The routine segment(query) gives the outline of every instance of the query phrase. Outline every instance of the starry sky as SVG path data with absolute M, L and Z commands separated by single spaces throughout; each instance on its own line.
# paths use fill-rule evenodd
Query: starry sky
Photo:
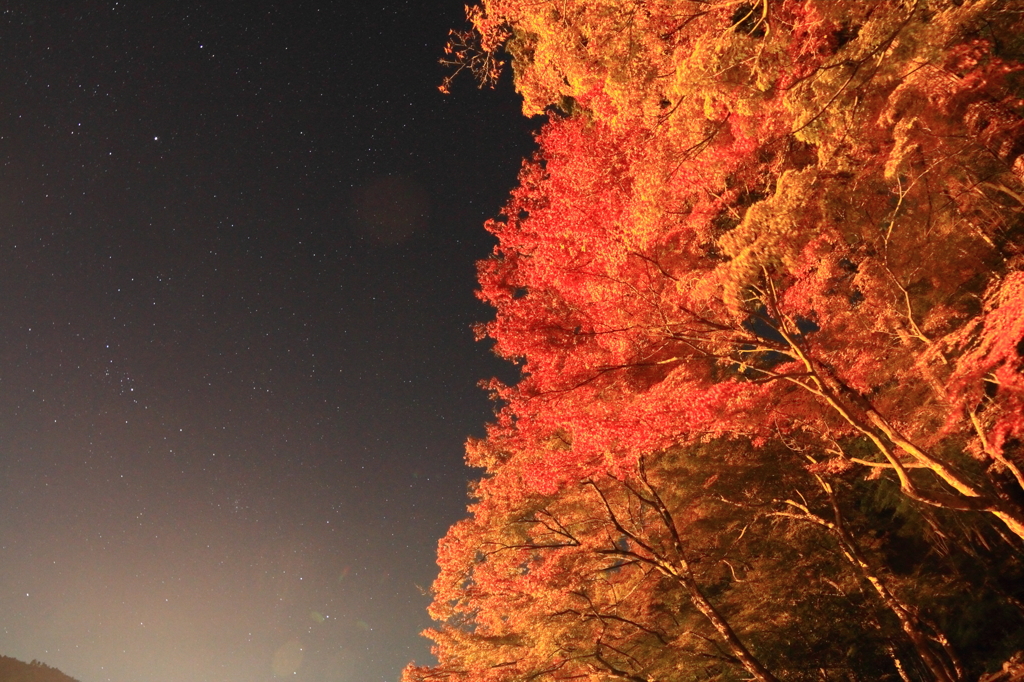
M 395 681 L 408 660 L 430 661 L 423 630 L 437 539 L 465 512 L 467 483 L 474 475 L 462 462 L 464 438 L 481 432 L 493 410 L 476 381 L 512 371 L 474 340 L 469 326 L 491 314 L 473 298 L 474 264 L 492 245 L 481 223 L 497 212 L 512 186 L 537 122 L 525 119 L 507 81 L 492 93 L 464 79 L 447 98 L 436 90 L 446 71 L 437 63 L 449 28 L 463 27 L 463 0 L 341 2 L 152 0 L 0 2 L 0 654 L 47 663 L 84 682 L 260 682 L 283 678 L 316 682 Z

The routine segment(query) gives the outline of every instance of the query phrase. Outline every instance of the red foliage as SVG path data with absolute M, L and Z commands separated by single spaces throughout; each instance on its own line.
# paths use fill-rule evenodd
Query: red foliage
M 407 679 L 515 680 L 540 676 L 645 679 L 625 673 L 602 655 L 608 645 L 639 653 L 664 626 L 649 574 L 601 564 L 630 533 L 597 521 L 604 509 L 580 491 L 597 481 L 641 481 L 643 458 L 713 441 L 735 445 L 735 458 L 757 461 L 788 450 L 807 458 L 809 473 L 832 495 L 827 478 L 893 478 L 907 497 L 933 507 L 985 513 L 1023 539 L 1024 341 L 1024 67 L 1018 54 L 1024 25 L 1018 4 L 853 0 L 562 2 L 487 0 L 471 16 L 481 54 L 468 66 L 495 65 L 501 45 L 510 53 L 527 114 L 549 113 L 506 208 L 486 226 L 499 243 L 479 267 L 480 298 L 495 308 L 495 318 L 476 331 L 523 371 L 515 386 L 487 383 L 500 407 L 485 439 L 467 444 L 468 463 L 486 469 L 470 519 L 455 525 L 442 542 L 432 615 L 443 625 L 431 634 L 441 666 L 407 670 Z M 631 627 L 581 617 L 579 602 L 619 588 L 639 598 L 615 603 Z M 623 494 L 622 519 L 640 515 Z M 747 662 L 748 674 L 772 679 Z M 711 483 L 727 472 L 703 471 Z
M 864 24 L 853 29 L 827 4 L 783 2 L 766 19 L 777 33 L 756 47 L 757 22 L 736 24 L 751 35 L 722 50 L 752 50 L 773 87 L 761 92 L 724 75 L 688 96 L 704 98 L 700 125 L 621 109 L 621 96 L 598 80 L 576 98 L 575 116 L 551 116 L 501 218 L 487 224 L 500 243 L 479 268 L 480 298 L 497 308 L 496 318 L 477 332 L 494 340 L 496 353 L 522 364 L 522 379 L 514 386 L 491 385 L 503 407 L 488 433 L 491 472 L 514 465 L 516 486 L 548 494 L 599 472 L 628 473 L 641 455 L 690 442 L 737 435 L 759 444 L 783 436 L 860 461 L 867 456 L 894 470 L 908 495 L 931 504 L 992 511 L 1022 533 L 1021 512 L 987 483 L 959 466 L 954 448 L 1004 464 L 1006 438 L 1019 436 L 1019 366 L 1009 361 L 1020 338 L 1013 257 L 1019 240 L 1000 236 L 1020 209 L 1006 204 L 1021 193 L 1013 169 L 1024 123 L 1014 96 L 1019 66 L 995 57 L 988 41 L 968 40 L 945 50 L 939 62 L 892 59 L 890 78 L 858 70 L 905 38 L 910 17 L 897 6 L 847 16 Z M 831 97 L 802 103 L 842 66 L 843 51 L 859 59 Z M 666 36 L 671 45 L 698 45 L 712 18 Z M 997 383 L 996 407 L 979 412 L 984 377 Z M 833 109 L 840 95 L 857 98 L 858 118 Z M 994 292 L 982 312 L 971 309 L 986 284 Z M 651 5 L 646 19 L 653 25 L 660 10 Z M 651 95 L 646 85 L 631 96 Z

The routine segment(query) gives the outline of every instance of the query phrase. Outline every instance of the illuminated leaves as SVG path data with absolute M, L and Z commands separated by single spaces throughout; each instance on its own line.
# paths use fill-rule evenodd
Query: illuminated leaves
M 964 353 L 961 339 L 997 309 L 979 310 L 978 299 L 1015 271 L 1022 185 L 1014 167 L 1023 148 L 1018 67 L 994 51 L 997 40 L 970 37 L 987 15 L 981 5 L 909 7 L 901 3 L 754 2 L 746 19 L 735 19 L 735 3 L 693 3 L 686 12 L 658 4 L 540 6 L 496 1 L 485 6 L 490 27 L 508 27 L 507 41 L 530 35 L 531 53 L 517 64 L 517 85 L 529 102 L 571 97 L 577 106 L 570 117 L 552 116 L 540 134 L 538 157 L 527 164 L 503 218 L 488 225 L 499 241 L 492 258 L 480 264 L 481 297 L 497 309 L 496 319 L 478 332 L 494 339 L 497 353 L 522 364 L 522 381 L 498 392 L 505 405 L 488 435 L 494 449 L 509 453 L 530 488 L 550 492 L 599 470 L 627 471 L 642 454 L 711 437 L 744 437 L 763 444 L 783 434 L 812 446 L 833 449 L 845 439 L 868 438 L 910 497 L 930 504 L 988 511 L 1024 534 L 1024 513 L 989 483 L 931 452 L 985 452 L 999 465 L 1007 423 L 972 417 L 946 390 L 953 376 L 974 376 L 974 392 L 981 390 L 980 353 Z M 568 434 L 569 448 L 552 453 L 537 447 L 556 433 Z M 663 70 L 660 79 L 647 79 L 645 69 Z M 995 399 L 1014 401 L 1008 388 Z M 907 456 L 916 471 L 901 470 Z
M 438 89 L 443 93 L 450 94 L 451 83 L 457 75 L 466 69 L 476 79 L 479 87 L 493 86 L 499 78 L 505 62 L 497 56 L 497 48 L 508 39 L 508 32 L 504 27 L 490 23 L 480 6 L 466 6 L 467 21 L 473 26 L 473 30 L 450 30 L 443 57 L 439 60 L 442 65 L 450 68 L 451 72 L 444 79 Z
M 890 611 L 930 677 L 952 681 L 961 675 L 939 631 L 906 608 L 858 547 L 859 538 L 841 533 L 839 487 L 862 505 L 882 489 L 939 526 L 930 514 L 963 514 L 961 524 L 994 525 L 1024 539 L 1024 6 L 1019 1 L 729 0 L 625 2 L 489 0 L 471 14 L 481 55 L 509 54 L 526 115 L 549 113 L 504 212 L 486 228 L 498 239 L 492 255 L 478 264 L 479 297 L 496 310 L 478 336 L 521 368 L 514 386 L 489 383 L 499 407 L 485 439 L 468 443 L 467 459 L 487 476 L 474 489 L 473 517 L 455 526 L 439 547 L 440 573 L 432 613 L 444 625 L 432 635 L 442 664 L 406 673 L 419 679 L 684 679 L 702 655 L 740 662 L 748 675 L 772 679 L 744 658 L 696 595 L 712 574 L 686 570 L 688 546 L 704 546 L 717 532 L 699 521 L 709 505 L 735 504 L 731 512 L 718 510 L 715 522 L 731 530 L 752 509 L 826 529 L 837 550 Z M 722 581 L 719 595 L 757 641 L 756 597 Z M 713 445 L 729 452 L 729 465 L 714 459 L 683 467 L 674 458 Z M 836 587 L 841 579 L 831 558 L 799 557 Z M 696 649 L 679 629 L 691 628 L 725 649 Z M 878 644 L 888 665 L 904 666 L 892 644 Z M 810 509 L 808 481 L 833 521 Z M 644 461 L 671 461 L 647 480 Z M 697 487 L 727 487 L 713 504 Z M 678 571 L 665 573 L 654 555 L 669 556 Z M 673 532 L 686 528 L 685 544 L 670 545 Z M 672 501 L 661 511 L 655 491 Z

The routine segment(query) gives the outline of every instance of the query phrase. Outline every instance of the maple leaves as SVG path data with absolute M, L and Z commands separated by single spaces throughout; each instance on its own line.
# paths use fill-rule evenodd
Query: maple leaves
M 873 489 L 897 490 L 919 515 L 990 528 L 1013 544 L 1024 538 L 1024 129 L 1024 9 L 1020 2 L 897 1 L 619 2 L 488 0 L 470 14 L 483 54 L 508 51 L 527 115 L 550 112 L 506 208 L 486 226 L 499 240 L 492 256 L 479 264 L 480 295 L 497 313 L 476 331 L 523 371 L 516 385 L 490 384 L 500 407 L 485 439 L 468 446 L 469 463 L 486 469 L 471 520 L 455 527 L 443 546 L 435 616 L 449 625 L 435 634 L 444 661 L 491 652 L 464 670 L 498 680 L 544 675 L 659 679 L 673 676 L 638 656 L 646 647 L 694 662 L 671 647 L 664 623 L 617 600 L 613 609 L 633 630 L 609 626 L 594 585 L 626 580 L 642 565 L 677 585 L 679 594 L 634 590 L 640 605 L 688 602 L 726 658 L 758 679 L 773 679 L 690 572 L 676 520 L 704 502 L 659 503 L 689 485 L 671 477 L 655 486 L 645 478 L 643 462 L 717 443 L 762 468 L 787 472 L 829 499 L 833 521 L 790 497 L 789 514 L 830 531 L 835 543 L 896 619 L 928 679 L 955 680 L 963 674 L 941 631 L 916 619 L 845 532 L 835 486 L 864 497 Z M 647 514 L 665 535 L 657 541 L 627 526 Z M 760 509 L 792 494 L 760 487 Z M 587 613 L 559 599 L 582 594 L 591 600 Z M 711 479 L 736 473 L 706 461 Z M 896 650 L 880 645 L 904 674 Z M 628 562 L 609 573 L 608 557 Z M 463 664 L 441 663 L 444 677 Z
M 538 38 L 534 61 L 545 48 L 564 71 L 561 97 L 572 96 L 580 110 L 570 118 L 552 117 L 538 138 L 540 153 L 526 168 L 503 220 L 488 225 L 500 240 L 495 257 L 480 266 L 481 296 L 497 308 L 497 319 L 481 332 L 495 339 L 497 353 L 523 361 L 523 381 L 498 393 L 508 404 L 491 438 L 512 450 L 527 450 L 559 430 L 571 433 L 571 449 L 584 472 L 600 456 L 613 467 L 649 452 L 697 438 L 741 433 L 760 442 L 781 429 L 842 454 L 845 440 L 865 439 L 874 445 L 878 463 L 895 471 L 907 495 L 927 503 L 988 511 L 1024 535 L 1021 510 L 990 483 L 928 451 L 956 446 L 1003 466 L 1002 434 L 1015 427 L 993 421 L 985 434 L 943 386 L 979 358 L 952 354 L 956 335 L 978 318 L 970 308 L 986 287 L 1013 273 L 1016 242 L 1005 238 L 1021 208 L 1009 202 L 1020 187 L 1015 165 L 1022 120 L 1012 105 L 1016 67 L 994 53 L 991 39 L 948 44 L 984 15 L 979 6 L 920 10 L 887 3 L 804 3 L 760 4 L 765 29 L 727 30 L 747 20 L 726 19 L 727 5 L 706 4 L 660 43 L 662 53 L 680 55 L 671 77 L 677 101 L 669 114 L 616 104 L 653 96 L 649 81 L 610 78 L 614 56 L 642 49 L 654 29 L 637 29 L 628 50 L 607 37 L 604 61 L 591 63 L 597 34 L 619 25 L 608 7 L 601 25 L 589 6 L 566 13 L 554 32 L 577 31 L 576 50 L 568 55 Z M 486 7 L 509 35 L 552 17 L 530 7 L 500 2 Z M 551 484 L 572 480 L 561 457 L 547 457 Z M 593 82 L 583 91 L 567 73 L 589 63 Z M 655 23 L 665 7 L 644 4 L 642 20 Z M 543 68 L 531 61 L 516 74 Z
M 943 672 L 934 679 L 958 679 L 958 659 L 943 630 L 950 622 L 979 627 L 963 614 L 935 621 L 938 605 L 969 590 L 982 601 L 987 588 L 962 579 L 946 554 L 931 552 L 901 537 L 882 542 L 866 532 L 866 521 L 847 485 L 824 488 L 802 468 L 777 465 L 794 456 L 764 448 L 751 455 L 736 443 L 720 442 L 646 458 L 632 476 L 595 475 L 582 484 L 548 496 L 534 492 L 508 497 L 509 487 L 521 489 L 509 467 L 479 483 L 472 517 L 456 525 L 440 543 L 432 615 L 441 625 L 428 633 L 440 665 L 407 669 L 407 680 L 623 678 L 640 679 L 735 679 L 746 674 L 760 679 L 813 679 L 821 667 L 832 671 L 827 679 L 882 679 L 894 673 L 892 655 L 913 675 L 928 679 L 930 668 Z M 884 565 L 896 554 L 903 565 L 896 575 Z M 992 628 L 1003 628 L 1002 614 L 988 612 Z M 945 528 L 948 543 L 960 537 L 955 529 Z
M 452 81 L 460 73 L 467 69 L 476 79 L 479 87 L 492 86 L 497 81 L 505 62 L 497 56 L 496 49 L 510 37 L 502 27 L 490 25 L 479 6 L 466 6 L 466 13 L 468 21 L 475 26 L 475 30 L 450 30 L 443 57 L 439 60 L 441 64 L 452 69 L 451 73 L 445 77 L 438 89 L 445 94 L 449 94 Z

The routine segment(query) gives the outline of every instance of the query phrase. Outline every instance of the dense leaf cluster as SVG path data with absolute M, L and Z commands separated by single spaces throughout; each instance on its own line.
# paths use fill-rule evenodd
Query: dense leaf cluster
M 629 679 L 956 680 L 973 678 L 1024 646 L 1024 201 L 1024 4 L 1018 0 L 557 0 L 486 0 L 470 13 L 479 50 L 509 54 L 525 113 L 549 116 L 502 217 L 487 224 L 499 244 L 479 269 L 480 297 L 496 308 L 496 318 L 477 331 L 523 370 L 516 385 L 489 384 L 501 406 L 485 440 L 469 443 L 468 463 L 485 469 L 470 514 L 441 541 L 433 612 L 439 666 L 407 669 L 407 680 Z

